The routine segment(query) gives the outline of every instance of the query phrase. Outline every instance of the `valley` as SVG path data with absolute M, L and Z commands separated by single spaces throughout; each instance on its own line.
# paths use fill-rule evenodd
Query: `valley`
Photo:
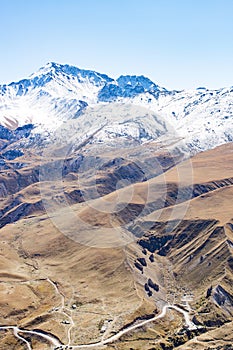
M 144 76 L 121 76 L 114 80 L 105 74 L 51 62 L 26 79 L 0 87 L 0 263 L 0 350 L 64 350 L 92 348 L 126 350 L 207 350 L 232 349 L 233 305 L 233 214 L 232 210 L 233 180 L 232 88 L 170 91 L 154 83 Z
M 190 160 L 178 161 L 176 166 L 169 166 L 162 174 L 146 179 L 135 178 L 135 183 L 121 187 L 115 191 L 110 186 L 106 193 L 106 185 L 126 178 L 132 166 L 136 170 L 134 163 L 128 162 L 124 173 L 125 161 L 112 162 L 98 174 L 99 181 L 86 177 L 85 190 L 92 190 L 93 183 L 97 183 L 98 197 L 84 201 L 78 193 L 83 182 L 78 182 L 73 168 L 66 170 L 67 174 L 63 183 L 65 194 L 75 190 L 79 195 L 70 197 L 69 207 L 76 216 L 71 220 L 69 212 L 61 205 L 63 198 L 59 182 L 46 183 L 41 195 L 37 177 L 26 177 L 30 182 L 18 181 L 17 176 L 23 177 L 17 170 L 11 178 L 23 187 L 13 187 L 10 180 L 4 180 L 5 188 L 11 193 L 1 201 L 8 221 L 2 221 L 0 250 L 1 268 L 0 272 L 1 316 L 1 348 L 21 349 L 80 348 L 96 347 L 124 349 L 147 349 L 194 348 L 207 349 L 212 343 L 224 347 L 232 343 L 230 336 L 222 339 L 220 335 L 224 327 L 230 327 L 232 320 L 232 212 L 231 208 L 232 188 L 232 144 L 228 144 L 192 157 L 192 178 L 189 173 Z M 54 191 L 55 204 L 49 215 L 35 204 L 51 193 L 51 187 Z M 34 164 L 24 169 L 25 174 L 34 173 Z M 154 146 L 150 156 L 158 157 L 158 149 Z M 110 211 L 103 211 L 106 202 L 112 207 Z M 16 210 L 23 205 L 29 210 Z M 178 178 L 181 169 L 184 178 Z M 86 145 L 90 156 L 91 146 Z M 114 210 L 116 203 L 120 209 Z

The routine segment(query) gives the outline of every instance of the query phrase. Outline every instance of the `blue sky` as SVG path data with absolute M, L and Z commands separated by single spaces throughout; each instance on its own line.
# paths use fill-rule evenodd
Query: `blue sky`
M 73 64 L 81 68 L 92 69 L 116 77 L 122 74 L 143 74 L 162 86 L 175 89 L 203 87 L 216 88 L 233 85 L 233 0 L 0 0 L 0 26 L 1 30 L 0 51 L 0 84 L 18 80 L 26 77 L 40 67 L 51 61 Z

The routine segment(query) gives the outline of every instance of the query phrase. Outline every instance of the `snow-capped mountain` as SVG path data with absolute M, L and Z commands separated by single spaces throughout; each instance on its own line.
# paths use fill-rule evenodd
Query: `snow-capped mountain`
M 163 123 L 171 125 L 179 136 L 193 149 L 197 151 L 207 149 L 233 140 L 233 87 L 216 90 L 209 90 L 205 88 L 199 88 L 195 90 L 171 91 L 157 85 L 144 76 L 121 76 L 115 80 L 103 74 L 88 70 L 83 70 L 73 66 L 49 63 L 26 79 L 6 85 L 0 86 L 0 124 L 8 128 L 14 129 L 29 124 L 34 124 L 33 134 L 43 134 L 53 131 L 65 121 L 74 118 L 78 118 L 83 110 L 90 106 L 106 105 L 110 103 L 125 104 L 131 104 L 144 107 L 159 117 Z M 117 126 L 113 115 L 111 124 L 111 115 L 105 127 L 109 134 L 114 125 L 115 134 L 137 138 L 140 142 L 142 133 L 137 130 L 138 126 L 134 123 L 132 115 L 130 125 L 127 120 Z M 145 135 L 148 135 L 148 140 L 155 138 L 156 133 L 148 133 L 146 122 L 142 140 L 145 141 Z M 140 123 L 141 130 L 143 127 L 141 121 Z M 105 130 L 101 129 L 102 135 Z

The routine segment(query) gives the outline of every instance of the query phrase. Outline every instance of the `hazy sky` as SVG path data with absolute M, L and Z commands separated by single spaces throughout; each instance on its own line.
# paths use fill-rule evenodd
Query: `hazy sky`
M 195 88 L 201 86 L 216 88 L 233 85 L 233 0 L 0 0 L 0 26 L 1 30 L 0 49 L 0 84 L 18 80 L 26 77 L 40 67 L 51 61 L 72 64 L 82 68 L 92 69 L 116 77 L 122 74 L 141 74 L 147 76 L 157 83 L 168 88 Z

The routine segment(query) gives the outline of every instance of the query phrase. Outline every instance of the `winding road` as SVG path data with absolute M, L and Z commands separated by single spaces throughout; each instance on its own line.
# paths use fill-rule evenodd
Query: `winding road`
M 55 346 L 55 348 L 59 347 L 61 344 L 59 340 L 57 338 L 39 331 L 33 331 L 20 329 L 19 327 L 15 326 L 2 326 L 1 325 L 0 330 L 13 330 L 13 333 L 16 337 L 17 338 L 24 342 L 27 346 L 27 349 L 29 350 L 33 350 L 29 342 L 18 333 L 29 335 L 34 335 L 38 337 L 38 336 L 49 342 L 53 345 Z
M 58 288 L 57 284 L 49 278 L 45 279 L 52 285 L 55 290 L 56 294 L 57 294 L 60 296 L 61 300 L 61 305 L 57 311 L 55 312 L 59 312 L 61 314 L 65 315 L 65 316 L 69 321 L 70 325 L 67 331 L 68 345 L 69 346 L 70 346 L 71 340 L 71 331 L 74 326 L 75 326 L 72 316 L 72 311 L 65 307 L 65 297 L 60 291 Z M 71 316 L 70 314 L 71 312 Z
M 19 334 L 35 335 L 40 337 L 49 342 L 53 347 L 54 345 L 54 350 L 77 349 L 85 349 L 99 347 L 103 346 L 110 343 L 113 343 L 124 335 L 151 322 L 155 321 L 162 318 L 166 315 L 168 309 L 173 309 L 183 314 L 185 321 L 185 325 L 191 330 L 199 328 L 190 320 L 189 312 L 184 310 L 176 305 L 166 304 L 163 308 L 160 314 L 152 318 L 143 321 L 137 324 L 128 327 L 120 331 L 116 334 L 104 340 L 95 343 L 79 345 L 70 345 L 70 338 L 69 343 L 65 345 L 60 343 L 58 339 L 52 336 L 39 331 L 25 330 L 21 329 L 16 326 L 1 326 L 0 330 L 13 330 L 13 334 L 26 345 L 28 350 L 33 350 L 29 342 Z

